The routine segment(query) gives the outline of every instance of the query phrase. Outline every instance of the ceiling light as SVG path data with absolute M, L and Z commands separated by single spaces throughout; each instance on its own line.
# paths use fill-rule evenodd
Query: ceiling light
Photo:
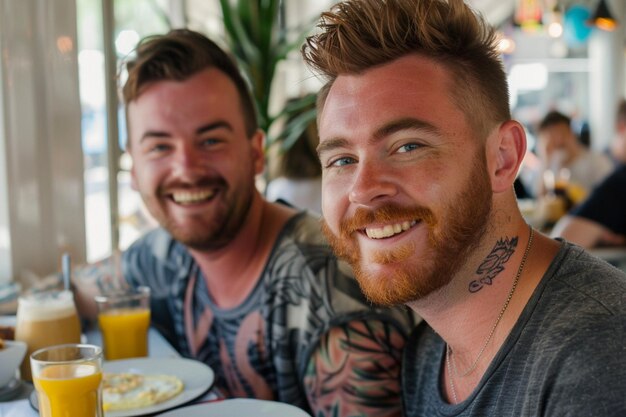
M 613 31 L 618 25 L 618 23 L 611 13 L 605 0 L 600 0 L 597 7 L 595 11 L 591 17 L 587 22 L 588 24 L 596 27 L 602 30 L 609 31 Z

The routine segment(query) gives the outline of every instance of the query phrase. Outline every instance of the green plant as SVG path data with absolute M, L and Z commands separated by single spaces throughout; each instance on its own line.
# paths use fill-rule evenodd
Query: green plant
M 293 100 L 277 114 L 270 114 L 270 100 L 273 82 L 278 64 L 287 58 L 288 54 L 298 49 L 313 26 L 313 22 L 303 27 L 286 27 L 281 20 L 281 11 L 282 5 L 280 0 L 220 0 L 224 23 L 227 35 L 227 43 L 250 84 L 257 108 L 260 128 L 268 134 L 267 147 L 279 141 L 282 149 L 288 149 L 297 139 L 311 120 L 315 118 L 315 111 L 306 111 L 284 126 L 277 135 L 272 127 L 276 122 L 288 120 L 293 113 L 300 112 L 316 99 L 313 95 L 307 95 L 298 100 Z

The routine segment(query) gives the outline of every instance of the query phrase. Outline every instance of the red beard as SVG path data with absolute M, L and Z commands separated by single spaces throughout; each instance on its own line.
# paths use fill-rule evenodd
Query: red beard
M 438 216 L 430 209 L 422 206 L 404 207 L 389 203 L 372 210 L 361 208 L 357 209 L 353 217 L 343 220 L 339 226 L 339 235 L 335 235 L 323 220 L 322 229 L 337 256 L 346 260 L 351 266 L 363 292 L 369 300 L 377 304 L 387 306 L 405 303 L 421 299 L 448 284 L 467 258 L 468 254 L 476 247 L 485 231 L 491 209 L 492 199 L 491 185 L 487 171 L 485 157 L 482 151 L 482 158 L 478 158 L 461 193 L 445 205 Z M 414 244 L 400 245 L 392 250 L 375 252 L 370 258 L 364 260 L 355 233 L 363 233 L 366 225 L 400 223 L 404 221 L 415 221 L 422 222 L 428 227 L 428 247 L 421 253 L 417 253 Z M 384 264 L 390 272 L 383 274 L 377 272 L 371 267 Z

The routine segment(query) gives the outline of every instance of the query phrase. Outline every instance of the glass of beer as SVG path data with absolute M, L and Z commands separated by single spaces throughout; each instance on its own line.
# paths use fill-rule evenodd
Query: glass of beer
M 102 382 L 102 349 L 96 345 L 76 344 L 66 344 L 48 347 L 35 351 L 30 358 L 33 380 L 38 398 L 39 412 L 41 417 L 84 416 L 89 417 L 103 417 L 101 380 Z
M 71 343 L 80 343 L 81 339 L 80 323 L 74 302 L 73 295 L 70 291 L 64 290 L 62 291 L 51 291 L 32 294 L 18 298 L 17 319 L 15 334 L 15 339 L 25 342 L 28 347 L 27 355 L 21 365 L 20 371 L 22 379 L 31 381 L 31 373 L 29 357 L 35 351 L 48 346 Z
M 112 360 L 137 357 L 144 357 L 148 355 L 148 330 L 150 322 L 150 288 L 141 286 L 133 289 L 120 290 L 95 297 L 98 308 L 98 321 L 104 344 L 104 354 L 106 360 Z

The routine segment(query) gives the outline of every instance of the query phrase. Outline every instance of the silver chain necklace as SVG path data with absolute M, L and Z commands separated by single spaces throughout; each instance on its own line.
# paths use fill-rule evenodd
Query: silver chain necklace
M 451 392 L 455 404 L 458 403 L 456 388 L 454 382 L 454 378 L 461 378 L 467 376 L 475 370 L 483 354 L 491 340 L 494 334 L 496 329 L 507 309 L 514 293 L 516 289 L 523 270 L 532 244 L 534 232 L 531 226 L 529 226 L 529 239 L 522 259 L 513 283 L 512 287 L 498 316 L 476 358 L 467 370 L 462 373 L 459 373 L 457 368 L 456 361 L 453 356 L 453 351 L 449 344 L 446 344 L 446 364 L 449 376 Z

